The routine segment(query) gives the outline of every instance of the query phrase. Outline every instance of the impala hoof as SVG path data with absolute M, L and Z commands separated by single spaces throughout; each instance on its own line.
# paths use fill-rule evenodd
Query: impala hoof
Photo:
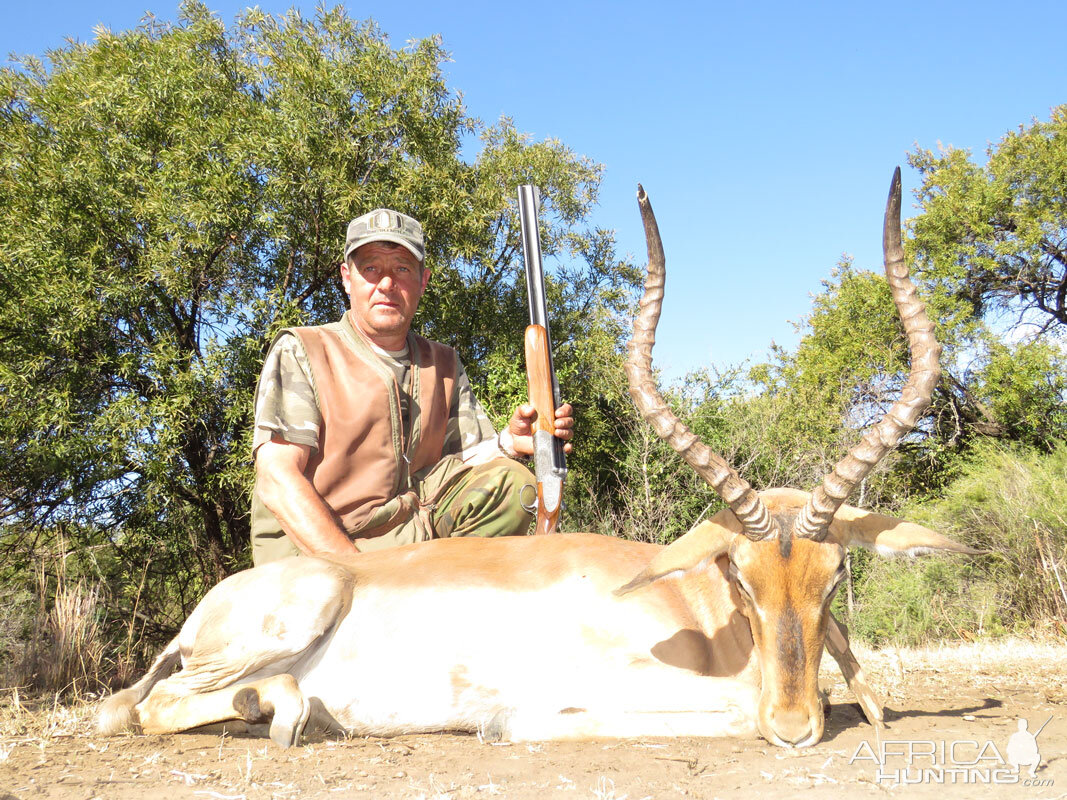
M 479 729 L 479 737 L 484 742 L 491 743 L 505 741 L 508 737 L 510 726 L 510 711 L 502 710 L 496 713 L 492 718 Z
M 310 705 L 301 694 L 294 698 L 287 698 L 284 706 L 280 703 L 276 704 L 273 718 L 270 724 L 269 734 L 272 741 L 282 748 L 288 748 L 298 744 L 310 715 Z

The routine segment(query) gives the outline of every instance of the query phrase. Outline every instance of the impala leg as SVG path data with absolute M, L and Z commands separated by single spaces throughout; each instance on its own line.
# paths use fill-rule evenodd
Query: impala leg
M 142 730 L 145 734 L 161 734 L 178 732 L 214 723 L 237 719 L 252 724 L 269 722 L 270 738 L 281 747 L 290 747 L 297 743 L 307 721 L 311 707 L 293 677 L 286 673 L 251 682 L 202 693 L 189 693 L 181 689 L 181 684 L 164 681 L 157 685 L 150 694 L 136 709 Z
M 846 627 L 830 613 L 825 644 L 827 650 L 839 665 L 847 684 L 856 697 L 868 721 L 877 728 L 884 728 L 883 703 L 868 683 L 865 674 L 851 650 Z

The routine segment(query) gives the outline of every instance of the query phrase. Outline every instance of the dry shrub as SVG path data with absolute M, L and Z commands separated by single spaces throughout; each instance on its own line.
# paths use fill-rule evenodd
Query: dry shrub
M 723 505 L 711 488 L 663 442 L 658 439 L 650 427 L 642 423 L 633 432 L 627 443 L 625 457 L 614 469 L 617 484 L 610 502 L 604 502 L 591 492 L 579 508 L 572 508 L 568 517 L 580 529 L 654 544 L 668 544 L 705 517 Z
M 74 580 L 68 577 L 64 566 L 65 560 L 60 556 L 39 560 L 36 570 L 38 605 L 35 623 L 24 648 L 24 655 L 14 677 L 16 684 L 40 692 L 80 695 L 99 691 L 107 685 L 107 666 L 105 657 L 108 647 L 101 625 L 100 586 L 88 584 L 85 579 Z
M 58 588 L 47 624 L 52 656 L 45 672 L 44 688 L 57 692 L 65 687 L 93 689 L 102 684 L 100 669 L 105 649 L 98 620 L 99 588 L 89 588 L 81 580 L 72 586 L 68 584 Z

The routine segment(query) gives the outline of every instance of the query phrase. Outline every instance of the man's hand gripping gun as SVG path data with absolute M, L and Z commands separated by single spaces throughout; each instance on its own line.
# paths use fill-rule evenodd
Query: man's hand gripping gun
M 530 403 L 536 408 L 537 416 L 534 426 L 534 460 L 538 496 L 536 534 L 556 533 L 561 509 L 563 488 L 567 470 L 563 442 L 554 435 L 556 409 L 561 405 L 559 389 L 552 361 L 550 332 L 548 324 L 538 223 L 539 191 L 533 185 L 521 185 L 518 190 L 519 210 L 528 292 L 530 323 L 525 332 L 525 353 Z

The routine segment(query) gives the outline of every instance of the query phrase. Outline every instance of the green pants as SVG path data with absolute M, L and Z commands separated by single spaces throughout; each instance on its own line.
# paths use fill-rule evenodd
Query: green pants
M 415 480 L 412 489 L 418 500 L 418 510 L 405 521 L 371 537 L 360 536 L 358 531 L 351 534 L 360 551 L 384 549 L 436 538 L 459 536 L 482 536 L 523 535 L 529 533 L 536 501 L 536 478 L 523 464 L 503 457 L 477 466 L 464 465 L 457 457 L 446 457 L 422 477 Z M 271 532 L 253 536 L 253 561 L 256 566 L 300 553 L 285 533 Z M 367 522 L 367 528 L 381 528 L 377 514 Z

